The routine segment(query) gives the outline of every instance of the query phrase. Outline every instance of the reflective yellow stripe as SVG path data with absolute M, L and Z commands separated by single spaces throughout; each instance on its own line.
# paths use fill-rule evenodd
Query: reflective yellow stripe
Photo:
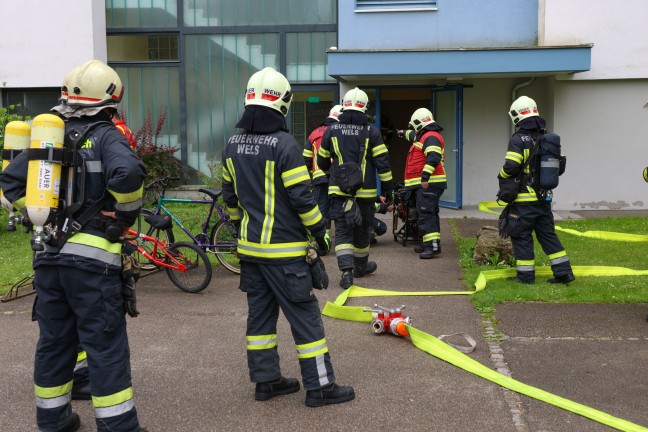
M 440 233 L 438 232 L 432 232 L 434 233 L 429 233 L 424 235 L 423 238 L 423 242 L 427 242 L 440 239 Z
M 309 245 L 307 241 L 300 242 L 278 243 L 269 244 L 252 242 L 242 239 L 238 240 L 238 246 L 237 250 L 240 254 L 257 257 L 266 258 L 279 258 L 298 257 L 306 255 L 306 247 Z
M 223 167 L 222 172 L 222 179 L 230 184 L 232 179 L 226 167 Z
M 430 165 L 425 165 L 422 171 L 427 173 L 431 174 L 433 173 L 435 168 Z
M 245 209 L 241 207 L 243 214 L 240 232 L 242 240 L 247 238 L 247 229 L 250 218 L 248 213 Z
M 274 175 L 275 163 L 276 162 L 268 160 L 265 167 L 265 181 L 264 206 L 265 214 L 260 239 L 261 237 L 261 244 L 270 243 L 272 234 L 272 228 L 274 223 L 275 197 Z M 305 166 L 301 168 L 306 172 Z
M 322 147 L 320 147 L 318 151 L 318 155 L 324 158 L 329 158 L 331 157 L 331 153 L 329 151 Z
M 16 210 L 21 210 L 25 207 L 26 203 L 26 197 L 22 197 L 12 203 L 12 204 Z
M 234 186 L 235 193 L 238 197 L 237 185 L 236 178 L 236 174 L 232 158 L 227 158 L 226 161 L 227 170 L 231 176 L 231 182 L 232 182 Z
M 506 154 L 505 159 L 507 159 L 515 162 L 519 164 L 523 164 L 523 155 L 519 153 L 515 152 L 508 151 Z
M 87 359 L 87 353 L 86 351 L 82 351 L 78 353 L 77 358 L 77 362 L 80 362 L 86 359 Z
M 306 158 L 306 157 L 311 158 L 313 157 L 313 153 L 312 150 L 304 149 L 302 155 L 302 156 Z
M 504 170 L 504 168 L 502 168 L 499 173 L 500 177 L 505 179 L 511 177 L 511 175 L 507 174 Z
M 115 199 L 118 203 L 127 203 L 136 201 L 142 199 L 144 186 L 142 185 L 139 189 L 133 192 L 127 193 L 121 193 L 110 190 L 108 191 Z
M 516 260 L 516 265 L 519 266 L 534 266 L 534 260 Z
M 441 147 L 437 146 L 430 146 L 426 148 L 424 153 L 427 157 L 428 153 L 432 152 L 432 151 L 437 153 L 443 155 L 443 150 Z
M 296 345 L 297 355 L 299 359 L 313 358 L 324 354 L 328 352 L 327 342 L 324 338 L 323 339 L 313 342 L 305 344 Z
M 356 198 L 368 198 L 375 199 L 377 196 L 377 189 L 360 189 L 356 194 Z
M 227 207 L 228 212 L 230 219 L 234 221 L 239 220 L 240 220 L 240 216 L 238 207 Z
M 110 253 L 115 254 L 121 254 L 121 243 L 110 243 L 107 239 L 96 236 L 91 234 L 83 233 L 76 233 L 69 239 L 67 243 L 81 244 L 104 250 Z
M 530 149 L 524 149 L 524 156 L 523 161 L 527 161 L 529 157 L 530 153 Z M 530 166 L 528 165 L 524 168 L 524 172 L 526 173 L 530 173 Z
M 433 183 L 442 182 L 446 182 L 446 175 L 444 174 L 442 175 L 432 175 L 428 181 L 429 182 Z
M 278 339 L 276 334 L 272 334 L 268 335 L 256 335 L 246 336 L 247 346 L 247 350 L 261 350 L 274 348 L 278 346 Z
M 330 185 L 329 188 L 329 195 L 348 196 L 350 196 L 350 194 L 347 194 L 341 191 L 338 186 L 334 185 Z
M 133 397 L 133 393 L 132 387 L 128 388 L 114 394 L 105 396 L 92 396 L 93 406 L 95 408 L 103 408 L 112 406 L 117 405 L 132 399 Z
M 416 141 L 418 142 L 414 142 L 412 145 L 417 148 L 422 150 L 423 146 L 423 143 Z
M 393 172 L 389 171 L 384 173 L 379 173 L 379 179 L 382 181 L 387 181 L 392 180 L 392 173 Z
M 316 179 L 321 177 L 325 177 L 326 175 L 321 169 L 317 169 L 317 170 L 313 172 L 313 179 Z
M 301 167 L 294 168 L 284 172 L 281 175 L 282 180 L 286 188 L 301 182 L 307 182 L 311 179 L 305 166 L 299 166 Z
M 380 144 L 372 149 L 372 156 L 375 157 L 388 152 L 387 148 L 385 144 Z
M 404 185 L 406 186 L 404 187 L 420 185 L 421 181 L 421 177 L 416 177 L 418 178 L 406 179 Z
M 60 386 L 50 387 L 43 387 L 36 385 L 34 386 L 35 394 L 38 397 L 44 399 L 50 399 L 55 398 L 66 395 L 71 392 L 73 386 L 73 382 L 72 380 Z
M 519 193 L 517 199 L 516 197 L 515 202 L 531 202 L 538 201 L 535 192 L 533 193 Z
M 338 156 L 338 163 L 340 166 L 343 162 L 344 163 L 342 155 L 339 149 L 339 146 L 338 141 L 336 137 L 332 137 L 331 140 L 333 145 L 333 149 L 334 153 Z
M 300 213 L 299 215 L 302 221 L 305 226 L 311 226 L 315 224 L 321 220 L 322 216 L 317 205 L 312 209 L 312 210 L 306 213 Z
M 558 252 L 557 252 L 548 256 L 550 260 L 556 259 L 557 258 L 562 257 L 567 255 L 565 250 L 562 251 Z

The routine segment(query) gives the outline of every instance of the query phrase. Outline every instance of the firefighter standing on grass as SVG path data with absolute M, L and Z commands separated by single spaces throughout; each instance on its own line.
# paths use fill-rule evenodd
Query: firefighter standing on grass
M 440 234 L 439 201 L 447 185 L 444 164 L 444 140 L 441 134 L 443 128 L 437 124 L 431 112 L 426 108 L 419 108 L 412 114 L 409 126 L 414 130 L 400 131 L 399 135 L 412 142 L 406 162 L 404 177 L 404 188 L 416 192 L 416 208 L 418 215 L 418 226 L 422 236 L 422 244 L 414 249 L 421 259 L 430 259 L 441 253 Z
M 247 293 L 248 315 L 246 336 L 248 365 L 251 381 L 255 383 L 255 400 L 263 400 L 296 392 L 301 388 L 298 379 L 282 377 L 277 346 L 277 323 L 280 307 L 290 324 L 296 348 L 306 395 L 305 405 L 314 407 L 350 401 L 355 397 L 353 388 L 336 384 L 317 298 L 314 294 L 311 270 L 306 260 L 309 231 L 316 240 L 321 254 L 327 253 L 330 244 L 326 230 L 327 221 L 323 218 L 309 188 L 310 178 L 302 156 L 301 148 L 286 129 L 285 120 L 292 98 L 290 83 L 282 74 L 268 67 L 252 75 L 246 88 L 244 112 L 236 127 L 244 130 L 230 138 L 223 152 L 223 196 L 231 218 L 239 227 L 238 253 L 241 263 L 240 289 Z
M 368 260 L 371 234 L 374 229 L 375 202 L 378 196 L 376 170 L 382 185 L 383 196 L 390 197 L 393 189 L 393 183 L 387 148 L 383 142 L 380 129 L 369 124 L 366 112 L 368 101 L 366 93 L 358 88 L 354 88 L 346 93 L 343 99 L 343 111 L 336 124 L 331 125 L 324 135 L 318 155 L 318 164 L 323 171 L 329 174 L 329 194 L 331 198 L 331 218 L 335 220 L 335 248 L 338 266 L 342 273 L 340 287 L 347 290 L 353 283 L 353 277 L 362 277 L 376 271 L 377 263 Z M 340 188 L 334 175 L 336 168 L 347 162 L 357 163 L 362 171 L 363 183 L 354 195 L 343 192 Z
M 317 154 L 320 147 L 323 134 L 331 124 L 338 122 L 338 118 L 341 112 L 342 105 L 335 105 L 330 111 L 328 117 L 323 121 L 321 125 L 311 132 L 305 145 L 303 152 L 304 161 L 311 175 L 312 191 L 321 213 L 323 217 L 329 221 L 326 229 L 330 229 L 330 217 L 329 213 L 330 207 L 330 202 L 328 194 L 328 179 L 326 175 L 319 167 L 317 163 Z
M 546 131 L 546 122 L 539 114 L 535 101 L 523 95 L 511 104 L 509 115 L 517 129 L 510 139 L 504 165 L 498 176 L 505 179 L 518 176 L 523 165 L 526 174 L 520 184 L 517 197 L 510 207 L 507 232 L 511 239 L 517 266 L 517 275 L 508 279 L 532 285 L 535 281 L 534 243 L 532 232 L 534 232 L 545 253 L 549 256 L 553 277 L 548 280 L 549 283 L 569 283 L 575 280 L 568 256 L 556 234 L 551 206 L 551 195 L 543 196 L 530 185 L 531 170 L 530 166 L 535 161 L 527 161 L 535 144 Z
M 67 106 L 60 106 L 57 110 L 65 120 L 66 135 L 94 124 L 77 153 L 79 163 L 85 165 L 85 176 L 75 175 L 73 187 L 77 194 L 85 192 L 80 198 L 81 208 L 73 214 L 74 218 L 95 208 L 94 203 L 103 202 L 102 209 L 76 232 L 70 236 L 64 244 L 44 241 L 44 250 L 36 252 L 33 263 L 35 275 L 33 282 L 37 295 L 33 316 L 39 325 L 40 334 L 35 357 L 34 373 L 36 402 L 36 415 L 39 432 L 66 432 L 78 430 L 80 426 L 79 416 L 72 411 L 71 404 L 74 372 L 79 342 L 87 352 L 87 362 L 92 384 L 92 401 L 98 431 L 142 432 L 134 404 L 125 316 L 125 309 L 130 313 L 136 311 L 134 294 L 123 285 L 121 243 L 107 232 L 122 232 L 134 223 L 141 209 L 142 184 L 145 174 L 144 166 L 131 150 L 125 138 L 109 121 L 124 93 L 121 81 L 115 71 L 98 60 L 92 60 L 80 66 L 70 79 Z M 0 185 L 13 205 L 23 205 L 26 187 L 28 152 L 20 156 L 0 175 Z

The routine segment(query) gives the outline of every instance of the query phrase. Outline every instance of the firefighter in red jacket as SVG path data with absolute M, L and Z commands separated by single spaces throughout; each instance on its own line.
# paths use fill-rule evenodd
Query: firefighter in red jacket
M 322 137 L 330 125 L 338 122 L 338 118 L 342 111 L 342 105 L 335 105 L 330 111 L 328 116 L 321 124 L 321 125 L 311 132 L 304 147 L 303 154 L 304 160 L 310 174 L 313 194 L 323 217 L 329 221 L 326 229 L 330 229 L 330 201 L 328 195 L 328 185 L 329 181 L 327 176 L 319 167 L 317 163 L 317 154 L 321 144 Z
M 416 191 L 416 207 L 418 215 L 418 225 L 422 235 L 423 244 L 413 249 L 420 254 L 420 259 L 430 259 L 441 253 L 440 236 L 439 205 L 440 198 L 447 186 L 444 165 L 444 140 L 440 132 L 444 129 L 437 124 L 430 110 L 423 108 L 419 108 L 412 114 L 409 126 L 414 130 L 400 131 L 399 134 L 412 142 L 406 162 L 404 178 L 404 188 L 409 190 Z
M 117 112 L 115 112 L 112 118 L 113 123 L 121 133 L 125 136 L 129 143 L 130 147 L 134 150 L 136 149 L 136 145 L 133 134 L 129 127 L 127 126 L 125 122 Z

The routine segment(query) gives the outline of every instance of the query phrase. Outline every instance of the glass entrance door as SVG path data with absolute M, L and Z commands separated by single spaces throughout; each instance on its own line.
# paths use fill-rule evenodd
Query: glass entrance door
M 463 126 L 463 88 L 459 85 L 449 85 L 445 86 L 432 88 L 432 111 L 436 121 L 443 127 L 442 135 L 444 139 L 445 149 L 444 165 L 446 173 L 448 187 L 441 198 L 440 206 L 455 208 L 461 208 L 462 204 L 462 160 Z
M 294 94 L 287 120 L 289 131 L 295 138 L 300 145 L 305 144 L 309 134 L 321 124 L 327 117 L 331 108 L 337 104 L 339 91 L 337 86 L 301 86 L 297 85 L 292 88 Z

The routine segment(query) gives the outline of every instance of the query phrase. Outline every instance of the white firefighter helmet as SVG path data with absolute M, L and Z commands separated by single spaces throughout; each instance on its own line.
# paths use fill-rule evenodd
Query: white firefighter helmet
M 252 105 L 259 105 L 268 107 L 278 111 L 286 117 L 293 97 L 290 84 L 284 75 L 270 67 L 267 67 L 253 74 L 250 78 L 247 85 L 245 97 L 245 106 Z
M 75 67 L 66 74 L 62 82 L 61 88 L 61 92 L 59 102 L 67 103 L 68 97 L 68 93 L 71 89 L 70 84 L 74 76 L 77 72 L 78 67 Z
M 433 115 L 429 109 L 425 108 L 418 108 L 412 115 L 409 124 L 415 131 L 419 131 L 426 126 L 435 122 Z
M 521 96 L 513 102 L 510 108 L 509 112 L 512 122 L 516 125 L 522 120 L 529 117 L 535 116 L 539 116 L 536 102 L 532 99 L 526 96 Z
M 342 105 L 334 105 L 329 112 L 328 118 L 332 118 L 333 119 L 338 120 L 339 115 L 342 113 Z
M 116 71 L 101 61 L 97 60 L 91 60 L 77 67 L 76 73 L 73 73 L 68 84 L 68 96 L 67 101 L 69 106 L 96 107 L 112 104 L 113 106 L 121 101 L 124 89 L 120 78 Z
M 344 95 L 342 104 L 343 106 L 343 110 L 356 110 L 365 113 L 368 106 L 368 97 L 366 93 L 357 87 L 350 90 Z

